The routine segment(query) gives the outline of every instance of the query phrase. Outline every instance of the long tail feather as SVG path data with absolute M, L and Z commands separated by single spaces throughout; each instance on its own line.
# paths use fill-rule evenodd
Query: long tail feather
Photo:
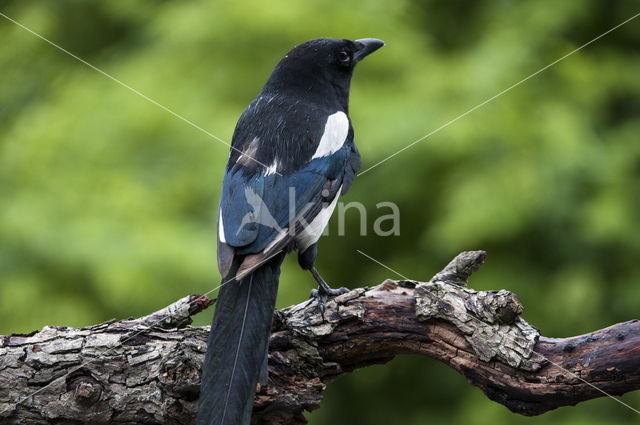
M 266 355 L 278 285 L 279 269 L 282 258 L 279 256 L 263 265 L 242 280 L 230 282 L 222 286 L 217 300 L 203 368 L 199 408 L 196 425 L 249 425 L 257 381 Z M 239 266 L 239 261 L 235 260 L 229 275 L 234 276 Z

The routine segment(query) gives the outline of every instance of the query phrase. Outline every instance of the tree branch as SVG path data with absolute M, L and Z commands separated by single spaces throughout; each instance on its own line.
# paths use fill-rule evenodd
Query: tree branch
M 389 361 L 398 354 L 419 354 L 439 359 L 455 369 L 492 399 L 523 415 L 536 415 L 559 407 L 610 394 L 620 394 L 640 388 L 640 321 L 633 320 L 577 337 L 556 339 L 539 336 L 539 331 L 520 318 L 522 308 L 515 294 L 505 291 L 474 291 L 466 287 L 467 278 L 484 262 L 485 252 L 475 251 L 460 254 L 428 283 L 388 280 L 373 288 L 358 288 L 329 301 L 323 321 L 313 300 L 275 312 L 269 355 L 269 385 L 259 386 L 254 405 L 254 424 L 304 424 L 303 411 L 319 408 L 325 386 L 337 377 L 363 366 Z M 213 303 L 208 298 L 194 295 L 183 299 L 151 315 L 139 319 L 109 322 L 85 328 L 45 327 L 41 332 L 0 337 L 0 424 L 116 423 L 192 424 L 197 406 L 200 373 L 209 327 L 190 327 L 190 317 Z

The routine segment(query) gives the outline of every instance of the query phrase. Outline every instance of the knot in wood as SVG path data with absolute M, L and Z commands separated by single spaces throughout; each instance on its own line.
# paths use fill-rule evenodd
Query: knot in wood
M 96 403 L 100 400 L 102 393 L 102 386 L 96 381 L 92 377 L 82 376 L 75 379 L 71 384 L 74 389 L 74 396 L 76 401 L 80 404 L 86 406 L 90 406 Z
M 522 313 L 523 308 L 515 294 L 503 289 L 499 291 L 476 292 L 476 297 L 470 297 L 465 300 L 465 305 L 467 309 L 483 320 L 489 323 L 506 324 L 514 324 L 517 317 Z
M 158 379 L 165 390 L 170 394 L 179 396 L 188 400 L 192 400 L 196 398 L 199 391 L 200 379 L 200 371 L 194 359 L 186 355 L 182 358 L 172 358 L 163 363 Z

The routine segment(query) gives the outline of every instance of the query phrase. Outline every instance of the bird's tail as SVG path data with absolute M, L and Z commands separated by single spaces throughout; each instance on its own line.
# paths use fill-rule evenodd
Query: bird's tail
M 221 287 L 217 300 L 203 368 L 197 425 L 249 425 L 258 378 L 262 367 L 266 367 L 266 358 L 272 319 L 274 311 L 282 256 L 278 255 L 239 281 L 230 281 Z M 242 258 L 235 258 L 228 276 L 235 276 Z

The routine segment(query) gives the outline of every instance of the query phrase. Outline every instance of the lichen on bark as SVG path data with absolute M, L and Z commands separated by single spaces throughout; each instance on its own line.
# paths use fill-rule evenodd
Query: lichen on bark
M 453 259 L 444 269 L 428 282 L 416 283 L 415 291 L 417 320 L 425 321 L 434 318 L 443 319 L 455 325 L 464 335 L 480 359 L 487 362 L 496 358 L 514 367 L 532 371 L 539 370 L 547 361 L 541 356 L 535 354 L 534 349 L 540 334 L 538 330 L 519 317 L 523 309 L 516 295 L 506 290 L 492 291 L 475 291 L 467 287 L 467 279 L 484 261 L 486 254 L 482 251 L 465 251 Z

